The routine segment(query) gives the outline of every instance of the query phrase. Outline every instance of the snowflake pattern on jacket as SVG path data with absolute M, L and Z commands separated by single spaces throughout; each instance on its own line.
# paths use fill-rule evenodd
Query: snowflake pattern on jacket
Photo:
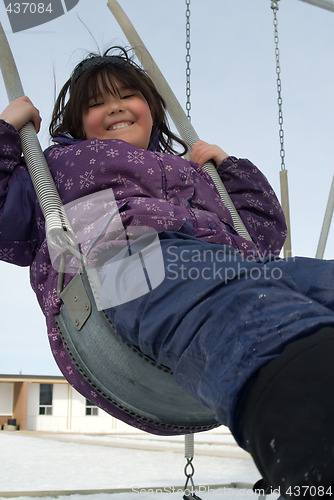
M 61 198 L 64 204 L 93 193 L 112 188 L 124 227 L 137 226 L 148 226 L 157 231 L 178 231 L 209 242 L 233 246 L 245 257 L 262 257 L 269 254 L 278 255 L 286 236 L 286 226 L 280 203 L 264 175 L 248 160 L 229 157 L 218 166 L 217 170 L 239 214 L 253 241 L 249 242 L 235 232 L 231 216 L 209 176 L 199 165 L 174 155 L 139 149 L 123 141 L 93 139 L 81 141 L 63 136 L 57 139 L 58 144 L 49 147 L 44 153 Z M 96 402 L 97 394 L 93 397 L 90 389 L 76 371 L 61 341 L 54 322 L 54 315 L 58 314 L 61 304 L 56 292 L 57 272 L 52 266 L 45 237 L 44 219 L 22 156 L 19 134 L 14 127 L 0 119 L 0 260 L 22 266 L 31 266 L 31 284 L 46 318 L 51 347 L 58 364 L 69 382 Z M 71 279 L 72 275 L 66 275 L 65 284 Z

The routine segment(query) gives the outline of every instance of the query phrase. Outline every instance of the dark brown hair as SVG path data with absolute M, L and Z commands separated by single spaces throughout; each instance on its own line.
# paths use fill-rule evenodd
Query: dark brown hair
M 147 73 L 128 56 L 128 52 L 123 47 L 111 47 L 103 55 L 91 54 L 77 65 L 68 81 L 63 86 L 56 101 L 49 130 L 51 137 L 55 138 L 60 133 L 68 133 L 77 139 L 86 139 L 83 129 L 82 118 L 89 108 L 89 99 L 99 96 L 102 90 L 117 95 L 118 91 L 112 78 L 116 78 L 128 87 L 140 91 L 149 105 L 153 121 L 151 143 L 154 142 L 156 150 L 177 154 L 184 154 L 188 149 L 185 143 L 170 130 L 167 119 L 165 102 Z M 183 146 L 183 151 L 179 152 L 173 146 L 174 141 Z M 109 54 L 117 50 L 117 55 Z

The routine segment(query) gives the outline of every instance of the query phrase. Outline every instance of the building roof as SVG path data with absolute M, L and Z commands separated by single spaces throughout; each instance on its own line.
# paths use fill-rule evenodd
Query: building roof
M 42 383 L 56 383 L 63 384 L 68 383 L 66 379 L 62 376 L 33 375 L 15 374 L 14 375 L 8 374 L 0 374 L 0 382 L 19 382 Z

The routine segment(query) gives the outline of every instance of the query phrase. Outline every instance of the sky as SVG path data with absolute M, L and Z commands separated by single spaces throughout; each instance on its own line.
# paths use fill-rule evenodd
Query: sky
M 270 0 L 191 0 L 191 121 L 200 138 L 208 142 L 220 145 L 228 154 L 249 159 L 263 171 L 280 198 L 279 172 L 281 167 L 279 135 L 273 17 Z M 288 172 L 292 251 L 295 256 L 315 257 L 333 176 L 334 98 L 333 91 L 334 13 L 296 0 L 279 0 L 278 18 L 282 88 L 285 164 Z M 128 46 L 128 42 L 106 4 L 106 0 L 81 0 L 70 12 L 46 24 L 13 34 L 2 2 L 0 2 L 0 18 L 13 52 L 25 92 L 39 109 L 44 122 L 39 137 L 43 149 L 49 145 L 48 127 L 55 97 L 77 63 L 90 52 L 103 51 L 113 45 Z M 44 319 L 29 283 L 29 270 L 0 262 L 0 373 L 56 375 L 60 374 L 49 348 Z M 185 1 L 179 0 L 118 0 L 130 19 L 182 105 L 186 103 Z M 324 257 L 331 260 L 334 255 L 334 231 L 332 222 Z M 4 109 L 8 103 L 5 89 L 0 78 L 0 110 Z

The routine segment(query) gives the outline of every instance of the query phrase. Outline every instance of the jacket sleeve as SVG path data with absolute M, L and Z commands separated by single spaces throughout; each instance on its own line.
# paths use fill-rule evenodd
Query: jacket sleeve
M 238 159 L 234 157 L 229 157 L 218 166 L 217 170 L 244 224 L 262 256 L 270 253 L 278 255 L 284 243 L 287 232 L 284 214 L 280 204 L 273 189 L 266 178 L 256 166 L 248 160 L 244 159 Z
M 34 258 L 38 242 L 38 231 L 36 217 L 36 197 L 31 180 L 23 159 L 20 141 L 19 132 L 11 125 L 0 119 L 0 260 L 15 264 L 22 266 L 26 266 L 31 264 Z

